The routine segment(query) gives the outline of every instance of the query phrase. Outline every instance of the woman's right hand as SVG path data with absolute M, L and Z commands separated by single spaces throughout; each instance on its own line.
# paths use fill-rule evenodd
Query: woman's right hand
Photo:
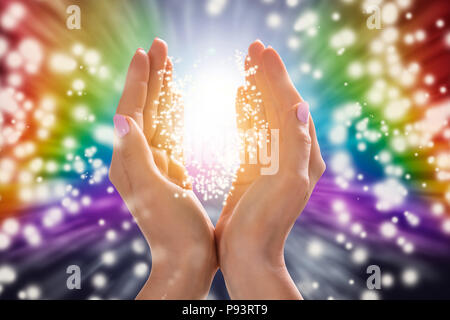
M 249 171 L 238 172 L 238 179 L 243 177 L 246 183 L 236 199 L 236 195 L 231 195 L 231 201 L 222 213 L 216 228 L 216 237 L 218 245 L 220 266 L 224 276 L 230 295 L 234 299 L 299 299 L 301 296 L 287 271 L 284 260 L 284 243 L 298 216 L 306 205 L 315 185 L 325 170 L 325 164 L 321 155 L 308 105 L 296 90 L 278 53 L 273 48 L 265 48 L 261 42 L 257 41 L 249 47 L 249 63 L 253 71 L 249 76 L 249 85 L 244 91 L 244 98 L 251 103 L 263 99 L 257 110 L 263 110 L 256 115 L 259 121 L 263 116 L 269 126 L 269 130 L 279 130 L 279 171 L 272 175 L 261 175 L 258 166 Z M 246 110 L 238 107 L 238 117 L 244 119 Z

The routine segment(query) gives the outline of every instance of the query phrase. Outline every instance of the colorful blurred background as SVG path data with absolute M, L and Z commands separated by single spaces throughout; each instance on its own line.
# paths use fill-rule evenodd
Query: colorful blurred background
M 216 222 L 235 167 L 236 149 L 232 138 L 235 89 L 243 82 L 241 61 L 249 44 L 258 38 L 280 52 L 299 91 L 310 104 L 327 170 L 317 186 L 307 207 L 298 220 L 286 243 L 286 259 L 289 271 L 306 299 L 450 299 L 450 87 L 450 3 L 446 0 L 135 0 L 71 0 L 12 1 L 0 0 L 0 299 L 133 299 L 152 269 L 149 250 L 133 219 L 107 177 L 112 148 L 112 118 L 121 92 L 128 64 L 137 47 L 148 48 L 156 35 L 166 40 L 175 65 L 176 76 L 186 100 L 186 141 L 187 165 L 194 178 L 196 191 L 214 222 Z M 66 285 L 69 265 L 80 265 L 82 278 L 81 290 L 69 290 Z M 369 265 L 378 265 L 381 271 L 381 290 L 369 290 L 366 284 Z M 208 299 L 228 299 L 222 276 L 218 272 Z M 79 5 L 82 28 L 70 29 L 67 25 L 69 5 Z

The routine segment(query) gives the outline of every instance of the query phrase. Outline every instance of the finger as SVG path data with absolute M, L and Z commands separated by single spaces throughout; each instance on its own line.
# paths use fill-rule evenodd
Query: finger
M 114 143 L 114 147 L 109 172 L 109 179 L 119 193 L 122 199 L 127 199 L 130 193 L 130 186 L 126 174 L 122 168 L 122 164 L 119 155 L 119 151 L 117 150 L 116 143 Z M 131 212 L 131 208 L 130 209 Z
M 157 118 L 158 112 L 159 96 L 161 89 L 167 56 L 168 49 L 166 43 L 162 40 L 156 37 L 148 53 L 150 64 L 150 69 L 146 102 L 144 110 L 144 133 L 150 144 L 155 133 L 157 125 Z
M 242 86 L 237 89 L 235 108 L 236 108 L 236 121 L 238 130 L 239 130 L 243 133 L 250 129 L 250 120 L 246 110 L 247 102 L 247 97 L 245 89 L 243 86 Z
M 250 115 L 248 110 L 249 106 L 247 102 L 247 96 L 246 92 L 245 87 L 239 87 L 237 91 L 235 107 L 236 107 L 236 121 L 238 130 L 239 140 L 239 146 L 240 158 L 241 166 L 245 165 L 246 161 L 247 141 L 247 135 L 248 131 L 251 127 Z
M 250 58 L 247 53 L 245 59 L 244 66 L 245 76 L 245 80 L 246 80 L 245 84 L 245 88 L 247 89 L 251 87 L 253 81 L 253 77 L 250 70 L 251 66 Z
M 250 129 L 252 126 L 254 113 L 256 108 L 254 98 L 255 100 L 256 84 L 254 77 L 254 68 L 253 68 L 250 56 L 247 54 L 245 61 L 245 84 L 244 88 L 245 98 L 246 104 L 245 102 L 244 108 L 245 114 L 248 119 L 248 124 Z
M 258 129 L 265 128 L 266 119 L 265 114 L 265 101 L 263 101 L 261 90 L 256 80 L 256 77 L 260 71 L 260 58 L 259 58 L 264 50 L 264 46 L 261 41 L 254 41 L 249 47 L 248 52 L 250 59 L 250 68 L 252 75 L 252 96 L 251 103 L 254 109 L 254 114 L 252 120 L 252 127 Z
M 115 136 L 116 136 L 114 148 L 120 158 L 131 185 L 132 190 L 137 191 L 149 184 L 148 183 L 149 175 L 157 176 L 158 170 L 155 164 L 150 148 L 142 131 L 131 117 L 125 116 L 117 113 L 114 117 Z
M 274 129 L 279 128 L 279 123 L 276 105 L 271 93 L 270 88 L 265 75 L 264 69 L 264 65 L 262 57 L 265 47 L 263 43 L 258 39 L 251 47 L 252 54 L 252 58 L 255 62 L 258 67 L 255 73 L 255 77 L 256 85 L 261 95 L 263 102 L 265 114 L 265 118 L 268 123 L 270 129 Z
M 266 48 L 262 55 L 264 71 L 272 93 L 280 104 L 284 110 L 288 110 L 292 106 L 303 101 L 301 96 L 296 89 L 291 80 L 284 64 L 281 58 L 273 48 Z
M 245 59 L 245 84 L 243 92 L 244 96 L 245 103 L 242 110 L 244 115 L 247 119 L 246 124 L 250 129 L 252 126 L 252 120 L 255 108 L 254 97 L 254 93 L 256 90 L 256 85 L 253 73 L 254 73 L 254 69 L 252 67 L 251 59 L 248 54 Z
M 313 185 L 318 181 L 324 172 L 326 167 L 325 163 L 322 157 L 316 133 L 314 122 L 310 115 L 309 124 L 309 130 L 311 138 L 311 151 L 309 165 L 309 175 L 311 178 Z
M 159 97 L 158 112 L 158 124 L 154 136 L 152 140 L 152 145 L 157 147 L 166 149 L 170 155 L 170 137 L 172 132 L 173 122 L 173 110 L 171 110 L 172 104 L 172 92 L 170 87 L 172 84 L 172 77 L 173 67 L 172 63 L 169 58 L 167 58 L 165 70 L 164 70 L 162 86 Z
M 133 57 L 129 67 L 122 96 L 118 104 L 117 113 L 127 115 L 133 118 L 141 129 L 143 125 L 143 111 L 147 94 L 147 85 L 149 77 L 149 71 L 150 65 L 147 53 L 141 48 L 136 51 Z
M 284 157 L 283 161 L 286 161 L 287 165 L 286 169 L 291 173 L 295 173 L 295 176 L 299 176 L 307 178 L 309 177 L 309 166 L 311 147 L 311 137 L 309 131 L 309 106 L 307 102 L 301 102 L 291 107 L 289 111 L 285 113 L 287 119 L 285 119 L 285 130 L 286 135 L 284 140 L 286 144 L 284 150 Z
M 170 158 L 169 165 L 169 176 L 172 181 L 173 182 L 179 186 L 185 189 L 192 189 L 192 185 L 191 180 L 186 169 L 183 164 L 179 162 L 175 159 L 174 158 Z
M 172 150 L 171 151 L 171 157 L 172 157 L 181 163 L 185 162 L 183 157 L 184 151 L 183 145 L 184 129 L 184 106 L 181 94 L 174 92 L 175 88 L 172 88 L 173 122 L 171 137 Z
M 246 184 L 255 179 L 259 171 L 259 166 L 255 165 L 257 158 L 257 148 L 256 150 L 257 143 L 256 130 L 250 130 L 252 129 L 250 117 L 251 115 L 248 109 L 252 107 L 250 105 L 247 101 L 248 96 L 244 87 L 239 87 L 236 98 L 236 115 L 238 131 L 240 143 L 240 167 L 238 170 L 234 185 L 241 184 Z

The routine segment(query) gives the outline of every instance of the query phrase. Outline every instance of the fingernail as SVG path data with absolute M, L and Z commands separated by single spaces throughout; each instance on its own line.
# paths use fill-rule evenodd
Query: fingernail
M 272 46 L 270 45 L 267 46 L 268 49 L 272 49 Z
M 113 120 L 116 133 L 119 138 L 121 138 L 128 134 L 130 128 L 128 122 L 124 116 L 118 114 L 114 116 Z
M 146 51 L 142 48 L 141 47 L 137 49 L 136 52 L 136 53 L 141 52 L 146 54 Z
M 297 119 L 304 124 L 307 124 L 309 119 L 309 104 L 306 102 L 301 102 L 297 104 Z

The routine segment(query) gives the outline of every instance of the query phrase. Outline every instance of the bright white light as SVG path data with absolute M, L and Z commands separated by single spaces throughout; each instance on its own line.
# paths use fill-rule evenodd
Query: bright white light
M 15 270 L 11 267 L 7 265 L 4 265 L 0 266 L 0 284 L 9 284 L 15 281 L 16 279 L 16 274 Z
M 31 225 L 26 225 L 23 231 L 23 232 L 26 239 L 28 243 L 32 246 L 36 246 L 40 244 L 41 242 L 41 236 L 38 230 L 35 226 Z
M 116 240 L 117 236 L 117 233 L 113 230 L 109 230 L 106 232 L 106 236 L 107 240 L 112 241 Z
M 36 300 L 40 298 L 41 296 L 41 290 L 38 286 L 34 285 L 30 285 L 30 286 L 26 288 L 26 297 L 31 300 Z
M 417 32 L 416 30 L 415 36 L 416 40 L 420 42 L 420 41 L 424 41 L 426 37 L 426 34 L 424 30 L 418 30 Z
M 9 236 L 5 234 L 0 232 L 0 251 L 2 251 L 9 248 L 11 241 Z
M 2 227 L 4 232 L 9 235 L 15 235 L 18 233 L 19 229 L 19 224 L 16 219 L 12 218 L 8 218 L 3 222 L 3 226 Z
M 447 33 L 445 37 L 445 43 L 449 48 L 450 46 L 450 33 Z
M 381 211 L 386 211 L 396 207 L 402 204 L 404 200 L 408 193 L 406 188 L 398 181 L 392 178 L 390 178 L 385 181 L 378 183 L 373 187 L 374 193 L 377 198 L 377 209 Z
M 74 71 L 77 66 L 77 62 L 69 56 L 62 54 L 57 53 L 50 57 L 50 66 L 53 71 L 58 72 L 64 73 Z
M 433 214 L 433 215 L 438 216 L 442 216 L 445 210 L 444 205 L 441 203 L 434 203 L 432 206 L 431 210 Z
M 397 2 L 398 6 L 404 9 L 409 7 L 411 4 L 411 0 L 397 0 Z
M 382 235 L 387 238 L 393 238 L 397 233 L 397 228 L 394 223 L 388 222 L 384 222 L 381 226 L 380 230 Z
M 331 17 L 333 21 L 339 21 L 341 17 L 339 13 L 338 12 L 334 12 Z
M 100 63 L 100 54 L 96 51 L 92 49 L 87 51 L 86 52 L 84 56 L 84 62 L 89 66 L 95 66 Z
M 418 283 L 419 275 L 417 271 L 413 269 L 406 269 L 402 274 L 402 280 L 405 285 L 409 286 L 413 286 Z
M 3 55 L 7 52 L 8 48 L 8 42 L 6 38 L 2 37 L 0 37 L 0 58 L 4 56 Z
M 344 243 L 345 239 L 346 239 L 344 234 L 341 233 L 337 235 L 336 238 L 336 242 L 340 244 Z
M 7 66 L 13 69 L 21 67 L 23 60 L 22 56 L 16 51 L 12 51 L 7 55 L 6 60 Z
M 364 300 L 379 300 L 380 298 L 378 293 L 374 290 L 365 290 L 361 295 L 361 299 Z
M 85 84 L 83 80 L 79 79 L 75 79 L 72 85 L 72 86 L 74 90 L 81 91 L 85 88 Z
M 348 70 L 349 75 L 353 78 L 359 78 L 363 75 L 364 71 L 363 65 L 359 62 L 354 62 L 349 65 Z
M 443 230 L 446 234 L 450 234 L 450 219 L 446 219 L 446 221 L 445 219 L 442 225 Z
M 135 275 L 135 276 L 139 277 L 143 277 L 147 275 L 149 271 L 149 267 L 147 263 L 143 262 L 138 262 L 134 267 L 133 271 Z
M 329 141 L 333 144 L 338 145 L 344 143 L 347 139 L 347 127 L 343 125 L 337 125 L 332 128 L 331 129 L 329 135 Z
M 104 144 L 108 146 L 112 146 L 113 144 L 114 134 L 114 130 L 112 126 L 108 125 L 104 125 L 98 124 L 94 129 L 94 139 L 98 142 Z
M 290 36 L 287 41 L 287 45 L 290 49 L 294 50 L 298 49 L 301 45 L 301 43 L 300 39 L 294 36 Z
M 366 250 L 362 248 L 357 248 L 359 249 L 355 249 L 352 254 L 352 261 L 357 264 L 362 264 L 366 262 L 368 258 L 368 254 Z
M 266 22 L 269 27 L 274 29 L 278 28 L 281 24 L 282 20 L 281 21 L 281 17 L 278 13 L 274 12 L 268 15 L 266 19 Z
M 382 287 L 387 288 L 389 288 L 393 286 L 394 282 L 394 278 L 391 274 L 387 273 L 386 273 L 384 274 L 383 274 L 381 279 Z
M 20 19 L 24 17 L 26 11 L 24 6 L 20 3 L 16 2 L 14 3 L 12 3 L 8 8 L 8 13 L 9 13 L 16 19 Z
M 48 210 L 45 214 L 43 218 L 42 222 L 45 227 L 49 228 L 53 227 L 57 225 L 62 221 L 63 215 L 62 210 L 59 208 L 55 207 Z
M 433 75 L 429 74 L 427 74 L 424 79 L 425 84 L 429 85 L 433 85 L 435 81 L 435 79 Z
M 399 14 L 397 6 L 393 3 L 386 3 L 382 8 L 382 21 L 386 24 L 392 24 L 396 22 L 398 18 L 398 14 Z
M 399 34 L 398 30 L 395 28 L 392 27 L 385 29 L 382 34 L 382 36 L 383 40 L 387 43 L 391 43 L 395 42 L 398 38 Z
M 137 254 L 142 254 L 146 252 L 146 246 L 143 240 L 139 239 L 135 239 L 132 243 L 131 247 L 132 247 L 133 252 L 134 252 Z
M 30 38 L 28 38 L 21 41 L 18 48 L 21 55 L 27 62 L 28 66 L 34 66 L 31 68 L 38 68 L 43 58 L 43 52 L 40 44 L 36 39 Z
M 117 259 L 116 258 L 116 254 L 112 251 L 107 251 L 103 253 L 101 258 L 103 263 L 108 266 L 114 265 Z
M 349 29 L 346 28 L 341 30 L 332 36 L 331 41 L 330 43 L 332 47 L 338 49 L 345 48 L 350 46 L 355 42 L 356 38 L 356 36 L 353 30 Z
M 104 288 L 106 285 L 108 281 L 107 277 L 102 273 L 98 273 L 94 275 L 92 279 L 92 284 L 95 288 L 100 289 Z
M 323 253 L 324 249 L 323 248 L 323 244 L 318 241 L 311 241 L 308 245 L 307 250 L 308 254 L 313 257 L 320 257 Z
M 316 13 L 311 11 L 306 11 L 308 12 L 303 13 L 296 21 L 294 25 L 294 30 L 298 32 L 301 32 L 312 28 L 316 26 L 318 22 L 318 17 Z
M 225 9 L 227 4 L 227 0 L 208 0 L 205 8 L 207 13 L 211 16 L 217 16 L 221 14 L 224 10 Z
M 238 163 L 238 152 L 235 108 L 235 97 L 238 84 L 243 82 L 243 77 L 239 75 L 239 71 L 235 65 L 218 61 L 207 61 L 199 65 L 192 76 L 195 82 L 188 84 L 185 96 L 184 143 L 186 162 L 213 164 L 234 170 L 234 166 Z
M 16 2 L 9 5 L 1 17 L 1 23 L 2 27 L 8 30 L 14 29 L 19 23 L 20 21 L 24 16 L 26 12 L 26 11 L 25 7 L 20 3 Z
M 296 7 L 298 5 L 299 1 L 300 0 L 286 0 L 286 2 L 287 6 L 292 7 Z

